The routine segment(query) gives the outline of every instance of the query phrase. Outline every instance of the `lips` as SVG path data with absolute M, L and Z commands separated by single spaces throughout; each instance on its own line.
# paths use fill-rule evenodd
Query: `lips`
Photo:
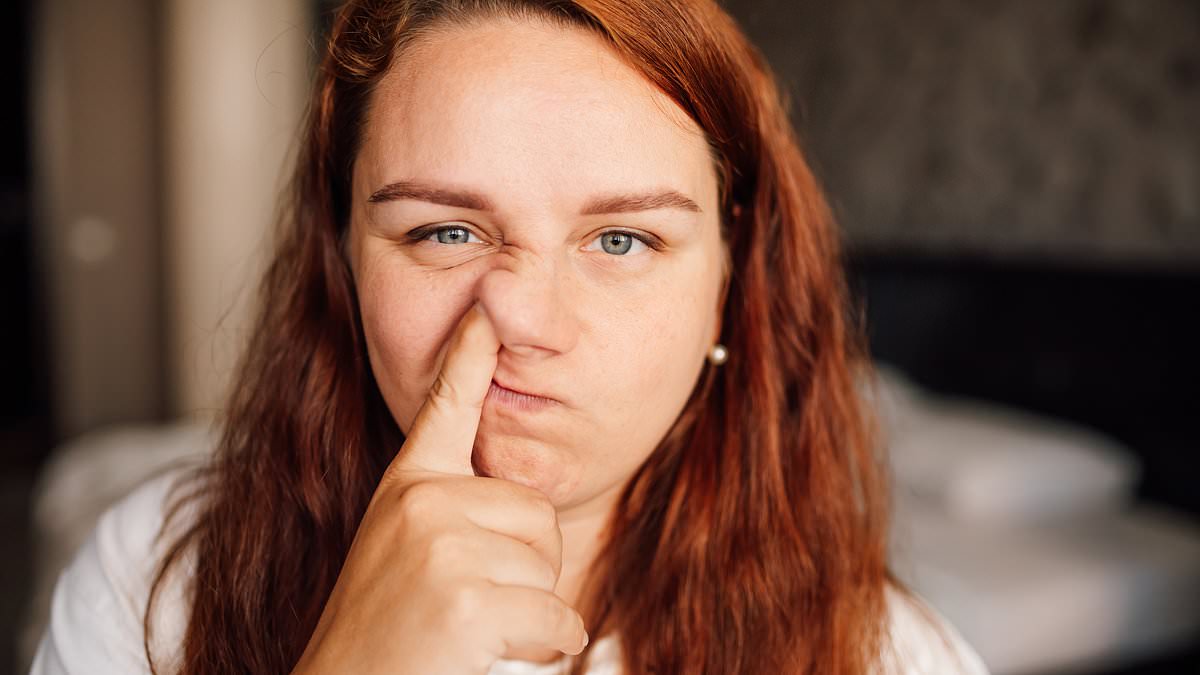
M 516 379 L 505 375 L 500 372 L 496 372 L 492 377 L 492 381 L 496 386 L 501 387 L 517 394 L 528 396 L 532 396 L 537 399 L 545 399 L 553 401 L 557 401 L 556 396 L 542 392 L 537 392 L 531 387 L 527 387 Z
M 493 380 L 487 394 L 486 401 L 505 408 L 526 413 L 541 411 L 558 406 L 560 402 L 555 399 L 510 388 Z

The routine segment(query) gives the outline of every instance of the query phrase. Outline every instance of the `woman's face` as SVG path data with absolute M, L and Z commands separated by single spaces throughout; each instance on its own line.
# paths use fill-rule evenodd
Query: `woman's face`
M 478 300 L 491 320 L 501 343 L 494 383 L 556 401 L 536 406 L 512 405 L 507 397 L 490 395 L 483 409 L 473 457 L 476 472 L 540 488 L 562 510 L 615 494 L 658 444 L 684 406 L 718 332 L 718 302 L 723 279 L 716 176 L 705 139 L 692 120 L 591 33 L 533 21 L 493 20 L 441 31 L 411 46 L 373 94 L 353 175 L 350 252 L 371 366 L 391 413 L 406 434 L 439 371 L 447 339 L 460 318 Z

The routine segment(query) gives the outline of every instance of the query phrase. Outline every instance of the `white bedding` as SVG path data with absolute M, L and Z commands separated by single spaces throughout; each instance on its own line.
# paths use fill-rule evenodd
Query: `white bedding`
M 897 501 L 893 528 L 892 563 L 898 575 L 956 625 L 996 675 L 1085 672 L 1108 668 L 1181 645 L 1200 636 L 1200 524 L 1167 509 L 1133 501 L 1140 468 L 1132 451 L 1092 430 L 1039 415 L 925 391 L 896 371 L 883 367 L 877 392 L 890 442 Z
M 1110 666 L 1183 644 L 1200 633 L 1200 526 L 1164 509 L 1142 505 L 1121 513 L 1033 526 L 981 526 L 908 502 L 897 509 L 892 558 L 896 573 L 956 625 L 995 674 L 1083 672 L 1096 664 Z

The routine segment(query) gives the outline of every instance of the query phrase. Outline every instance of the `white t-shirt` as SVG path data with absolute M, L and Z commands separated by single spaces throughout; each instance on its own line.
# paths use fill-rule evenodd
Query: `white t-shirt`
M 150 672 L 143 645 L 143 615 L 158 562 L 171 536 L 156 539 L 163 522 L 164 507 L 171 485 L 178 474 L 167 473 L 144 484 L 102 515 L 95 530 L 55 585 L 49 623 L 42 637 L 30 675 L 127 675 Z M 919 608 L 900 593 L 889 590 L 891 642 L 896 652 L 894 662 L 900 666 L 884 666 L 885 675 L 987 675 L 983 662 L 952 627 L 932 611 L 927 614 L 941 626 L 931 625 Z M 170 672 L 172 657 L 177 656 L 187 622 L 187 603 L 180 575 L 165 583 L 153 616 L 151 649 L 157 661 Z M 619 646 L 613 638 L 601 639 L 594 648 L 589 675 L 620 675 Z M 503 659 L 494 664 L 488 675 L 559 675 L 563 662 L 542 664 Z

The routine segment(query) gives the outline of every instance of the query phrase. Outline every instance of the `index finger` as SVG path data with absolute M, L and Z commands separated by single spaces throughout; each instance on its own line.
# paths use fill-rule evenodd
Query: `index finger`
M 460 320 L 449 340 L 442 367 L 413 423 L 403 446 L 389 470 L 420 470 L 469 476 L 474 475 L 471 460 L 474 442 L 485 400 L 496 368 L 500 343 L 491 322 L 477 302 Z

